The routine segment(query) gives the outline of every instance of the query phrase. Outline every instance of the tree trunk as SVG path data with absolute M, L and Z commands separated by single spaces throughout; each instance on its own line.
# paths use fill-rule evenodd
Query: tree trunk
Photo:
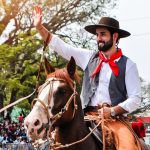
M 0 109 L 3 108 L 4 104 L 3 104 L 5 96 L 4 93 L 4 88 L 6 88 L 2 85 L 3 86 L 0 86 L 1 87 L 0 90 Z M 1 114 L 0 112 L 0 116 L 3 117 L 4 117 L 4 112 L 2 112 Z

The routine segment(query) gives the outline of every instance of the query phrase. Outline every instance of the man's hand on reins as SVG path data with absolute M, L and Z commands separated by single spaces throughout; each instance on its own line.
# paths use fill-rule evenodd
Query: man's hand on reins
M 114 112 L 115 110 L 115 115 L 112 115 L 111 112 L 112 107 L 104 106 L 106 105 L 103 106 L 99 105 L 99 109 L 100 107 L 99 111 L 98 109 L 100 116 L 103 115 L 105 119 L 110 118 L 113 116 L 120 115 L 124 114 L 125 113 L 129 113 L 121 107 L 119 106 L 118 105 L 113 107 Z
M 111 108 L 109 107 L 103 106 L 105 107 L 100 108 L 99 110 L 100 116 L 103 115 L 105 119 L 112 117 L 111 116 Z

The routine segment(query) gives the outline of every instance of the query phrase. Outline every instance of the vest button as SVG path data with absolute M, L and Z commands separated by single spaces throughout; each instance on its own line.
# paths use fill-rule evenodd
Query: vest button
M 96 89 L 92 89 L 93 93 Z

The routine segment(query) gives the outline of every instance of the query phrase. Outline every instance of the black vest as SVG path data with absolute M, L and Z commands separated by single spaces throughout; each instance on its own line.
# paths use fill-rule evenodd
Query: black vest
M 116 77 L 112 72 L 109 85 L 109 93 L 111 100 L 112 106 L 114 106 L 122 102 L 127 99 L 127 94 L 125 82 L 125 81 L 126 63 L 128 58 L 127 57 L 123 55 L 116 64 L 118 65 L 119 69 L 119 75 Z M 100 60 L 97 53 L 98 52 L 94 53 L 89 62 L 85 70 L 84 76 L 83 79 L 83 84 L 81 94 L 82 107 L 84 108 L 87 107 L 98 86 L 99 80 L 99 74 L 95 75 L 94 79 L 93 77 L 92 79 L 91 76 L 94 71 L 96 67 L 100 62 Z

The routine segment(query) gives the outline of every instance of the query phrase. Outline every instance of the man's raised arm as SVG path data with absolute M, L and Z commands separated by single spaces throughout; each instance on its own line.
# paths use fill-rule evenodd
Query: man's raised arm
M 39 33 L 45 42 L 48 36 L 49 33 L 50 35 L 50 37 L 48 43 L 49 43 L 52 37 L 52 33 L 49 32 L 42 24 L 42 11 L 40 7 L 39 6 L 35 6 L 34 9 L 34 13 L 33 11 L 34 17 L 34 25 L 36 29 Z

